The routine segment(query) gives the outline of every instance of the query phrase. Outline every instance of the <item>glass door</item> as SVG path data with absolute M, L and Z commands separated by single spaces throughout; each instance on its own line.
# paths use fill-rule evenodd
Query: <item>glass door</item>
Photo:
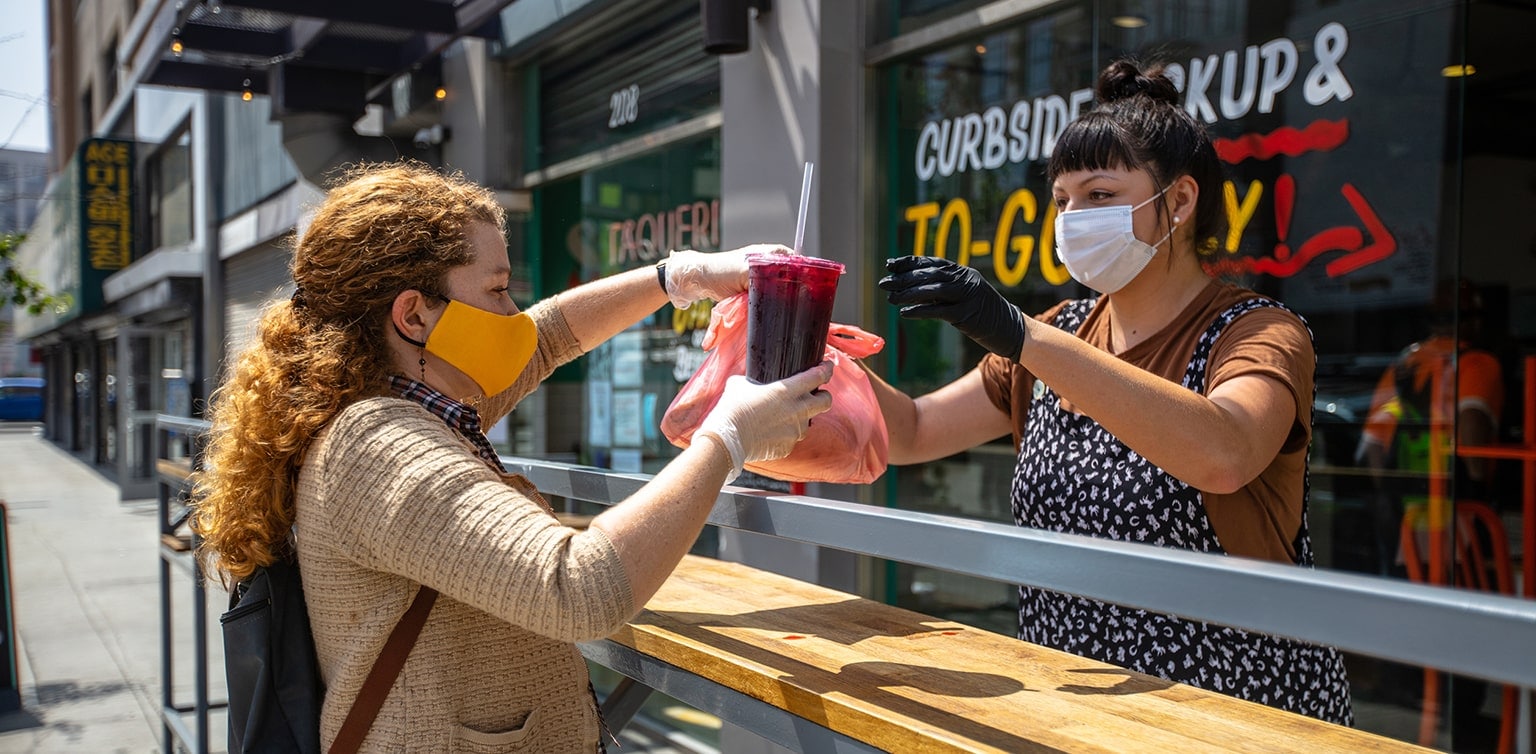
M 119 382 L 117 386 L 117 426 L 119 430 L 117 465 L 120 494 L 123 500 L 152 497 L 156 494 L 154 440 L 154 418 L 163 405 L 163 388 L 161 384 L 163 334 L 156 330 L 133 328 L 119 329 L 117 341 L 117 354 Z
M 95 346 L 96 353 L 94 379 L 89 381 L 95 399 L 94 414 L 96 418 L 94 436 L 88 436 L 94 444 L 93 462 L 99 465 L 111 467 L 116 465 L 120 448 L 118 413 L 117 368 L 117 348 L 113 339 L 109 336 L 96 341 Z

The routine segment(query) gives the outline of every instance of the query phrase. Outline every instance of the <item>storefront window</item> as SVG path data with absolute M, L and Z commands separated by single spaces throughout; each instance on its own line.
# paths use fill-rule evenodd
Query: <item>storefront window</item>
M 510 147 L 522 155 L 517 167 L 533 190 L 531 216 L 508 245 L 515 274 L 526 271 L 533 284 L 530 299 L 544 298 L 588 280 L 657 262 L 674 248 L 717 249 L 720 237 L 720 142 L 718 126 L 720 60 L 704 53 L 697 1 L 666 0 L 625 6 L 570 27 L 520 57 L 507 79 L 519 83 L 509 91 L 528 105 L 524 137 Z M 514 415 L 509 438 L 527 437 L 547 457 L 631 471 L 653 472 L 677 452 L 658 431 L 659 420 L 677 391 L 703 357 L 697 345 L 710 314 L 707 303 L 680 313 L 669 306 L 553 375 L 542 392 L 544 417 Z
M 1164 65 L 1180 87 L 1186 110 L 1208 125 L 1228 176 L 1222 197 L 1229 228 L 1201 246 L 1207 272 L 1282 300 L 1306 318 L 1315 336 L 1318 360 L 1311 470 L 1310 527 L 1320 567 L 1453 584 L 1428 561 L 1465 559 L 1446 534 L 1482 509 L 1495 527 L 1477 536 L 1505 539 L 1518 554 L 1524 484 L 1519 462 L 1480 459 L 1477 446 L 1532 447 L 1520 428 L 1533 409 L 1519 400 L 1536 342 L 1536 265 L 1529 251 L 1536 229 L 1531 183 L 1536 157 L 1504 86 L 1532 92 L 1518 36 L 1536 30 L 1536 12 L 1478 5 L 1374 0 L 1305 3 L 1099 2 L 1057 3 L 1038 14 L 890 65 L 877 74 L 886 197 L 877 259 L 904 254 L 941 255 L 979 269 L 1005 296 L 1033 315 L 1062 299 L 1091 296 L 1055 260 L 1045 164 L 1059 130 L 1091 106 L 1096 72 L 1123 54 Z M 887 473 L 887 496 L 894 506 L 1006 521 L 1015 453 L 1006 438 L 955 457 Z M 914 395 L 946 383 L 976 365 L 983 353 L 950 327 L 900 320 L 891 313 L 887 374 Z M 1012 633 L 1012 591 L 906 566 L 893 566 L 894 601 Z M 1456 678 L 1434 745 L 1480 750 L 1490 723 L 1485 685 Z M 1419 709 L 1423 689 L 1420 669 L 1350 659 L 1357 700 Z M 971 9 L 968 2 L 892 3 L 880 28 L 898 36 Z M 1411 730 L 1382 731 L 1418 741 L 1417 715 Z M 1501 564 L 1483 561 L 1491 585 Z
M 163 407 L 163 413 L 174 416 L 190 417 L 193 409 L 189 372 L 191 368 L 189 361 L 189 350 L 193 329 L 190 320 L 183 320 L 167 326 L 162 343 L 162 364 L 157 399 L 158 405 Z M 165 458 L 178 459 L 189 457 L 191 451 L 190 439 L 179 433 L 172 433 L 167 439 Z
M 95 438 L 95 463 L 114 467 L 118 461 L 118 397 L 116 343 L 113 339 L 96 340 L 96 363 L 98 367 L 95 392 L 97 403 L 94 410 L 98 418 L 97 431 Z
M 657 262 L 672 249 L 716 250 L 719 243 L 719 137 L 713 135 L 596 169 L 540 189 L 537 200 L 543 244 L 543 290 L 552 293 L 596 278 Z M 572 438 L 584 463 L 628 471 L 652 473 L 677 453 L 657 429 L 663 412 L 704 356 L 699 344 L 709 320 L 710 303 L 704 301 L 683 312 L 668 306 L 556 374 L 555 381 L 582 382 L 583 433 Z
M 192 236 L 192 191 L 190 133 L 184 129 L 150 158 L 147 172 L 150 184 L 149 201 L 150 250 L 184 244 L 190 241 Z

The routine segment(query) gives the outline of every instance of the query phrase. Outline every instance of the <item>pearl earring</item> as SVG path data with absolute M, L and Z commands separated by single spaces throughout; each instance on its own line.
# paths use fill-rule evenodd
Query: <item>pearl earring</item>
M 1174 225 L 1178 225 L 1181 221 L 1180 217 L 1176 215 L 1173 216 L 1173 221 Z

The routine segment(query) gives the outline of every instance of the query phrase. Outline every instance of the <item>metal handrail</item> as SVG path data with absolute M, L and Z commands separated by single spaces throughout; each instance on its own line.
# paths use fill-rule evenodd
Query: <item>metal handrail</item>
M 1526 687 L 1536 686 L 1536 601 L 1333 571 L 1305 569 L 1262 561 L 1022 528 L 1018 526 L 727 486 L 719 495 L 708 521 L 712 524 L 1002 582 L 1060 591 L 1132 607 L 1333 646 L 1356 653 Z M 501 458 L 509 471 L 525 476 L 545 494 L 611 505 L 637 492 L 651 476 L 510 456 Z M 199 423 L 178 419 L 177 426 L 194 430 Z
M 156 414 L 155 419 L 157 430 L 174 430 L 190 435 L 199 435 L 207 432 L 212 427 L 208 421 L 164 414 Z
M 175 751 L 183 749 L 200 753 L 210 751 L 212 736 L 209 713 L 227 706 L 227 702 L 211 700 L 209 693 L 207 606 L 204 573 L 189 551 L 171 551 L 163 542 L 158 549 L 160 593 L 161 647 L 161 719 L 164 751 Z M 174 661 L 172 578 L 172 567 L 187 569 L 192 578 L 190 591 L 193 641 L 193 680 L 191 705 L 178 703 L 173 676 L 176 665 Z M 157 521 L 161 538 L 174 537 L 185 515 L 172 515 L 172 503 L 186 492 L 188 480 L 171 478 L 158 472 Z M 194 439 L 206 433 L 210 425 L 205 421 L 161 414 L 156 414 L 154 435 L 157 459 L 165 459 L 168 434 L 182 434 Z M 191 723 L 182 718 L 183 713 L 192 715 Z M 197 540 L 194 535 L 189 543 L 195 548 Z M 195 465 L 195 449 L 190 464 Z
M 1054 590 L 1133 607 L 1334 646 L 1356 653 L 1528 687 L 1536 684 L 1536 602 L 1514 598 L 1333 571 L 1307 569 L 1261 561 L 1024 528 L 1017 526 L 802 496 L 728 487 L 718 497 L 708 523 L 996 581 Z M 523 458 L 502 457 L 507 469 L 527 477 L 541 492 L 596 503 L 613 503 L 636 493 L 651 477 Z

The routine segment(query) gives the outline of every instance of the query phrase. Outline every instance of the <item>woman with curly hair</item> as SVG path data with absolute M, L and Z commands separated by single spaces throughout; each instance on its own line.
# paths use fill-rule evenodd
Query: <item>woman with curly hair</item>
M 783 457 L 805 433 L 811 417 L 829 408 L 830 397 L 815 390 L 831 376 L 827 364 L 765 386 L 734 379 L 698 432 L 700 437 L 635 494 L 602 513 L 583 531 L 563 526 L 528 480 L 505 472 L 483 433 L 558 368 L 649 315 L 670 299 L 677 307 L 739 293 L 747 283 L 746 249 L 717 253 L 673 252 L 665 266 L 621 273 L 565 291 L 520 313 L 510 297 L 503 211 L 488 190 L 418 163 L 361 166 L 331 189 L 297 246 L 292 268 L 296 294 L 264 312 L 256 342 L 243 353 L 209 406 L 213 427 L 204 471 L 197 476 L 195 523 L 203 565 L 232 584 L 279 558 L 296 557 L 304 576 L 304 590 L 326 692 L 320 742 L 328 748 L 392 629 L 423 586 L 439 593 L 418 639 L 366 737 L 363 750 L 599 751 L 601 723 L 576 641 L 607 636 L 652 596 L 698 536 L 718 491 L 749 461 Z

